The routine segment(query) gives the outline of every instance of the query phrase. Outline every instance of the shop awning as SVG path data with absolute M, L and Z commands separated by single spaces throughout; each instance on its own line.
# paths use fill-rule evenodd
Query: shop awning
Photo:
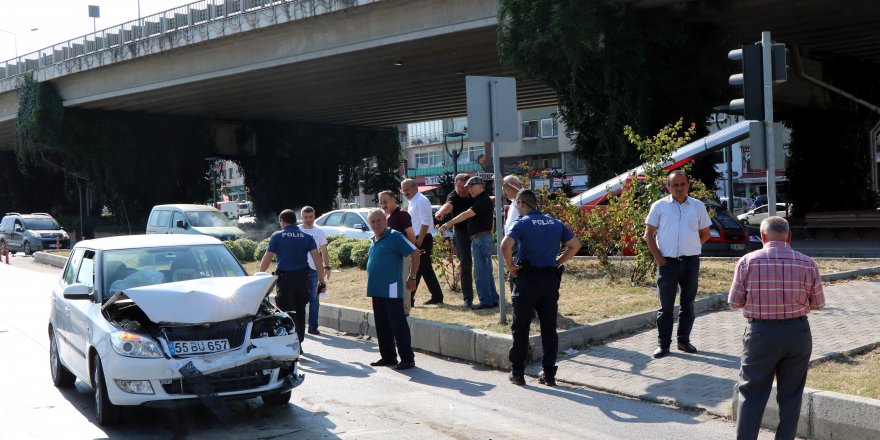
M 440 186 L 438 185 L 422 185 L 418 186 L 418 191 L 419 193 L 431 191 L 438 188 Z

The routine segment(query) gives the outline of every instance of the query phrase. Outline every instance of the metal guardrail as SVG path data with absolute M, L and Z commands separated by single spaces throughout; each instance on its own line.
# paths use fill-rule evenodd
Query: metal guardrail
M 210 23 L 291 2 L 300 11 L 293 19 L 315 16 L 319 11 L 328 12 L 374 2 L 381 0 L 201 0 L 98 31 L 35 51 L 0 63 L 0 79 L 13 77 L 37 69 L 104 51 L 115 49 L 121 46 Z

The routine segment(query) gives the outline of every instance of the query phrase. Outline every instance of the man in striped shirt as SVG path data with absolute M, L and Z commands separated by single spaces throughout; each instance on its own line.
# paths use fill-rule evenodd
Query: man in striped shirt
M 779 422 L 776 432 L 776 439 L 794 439 L 796 432 L 812 346 L 810 328 L 806 315 L 812 310 L 820 310 L 826 306 L 822 283 L 817 265 L 811 258 L 792 249 L 789 244 L 791 235 L 787 221 L 774 215 L 763 220 L 760 227 L 763 248 L 743 256 L 736 265 L 728 300 L 732 309 L 741 309 L 749 324 L 743 335 L 743 351 L 741 363 L 737 420 L 737 439 L 757 439 L 764 411 L 775 377 L 777 384 L 777 401 L 779 408 Z

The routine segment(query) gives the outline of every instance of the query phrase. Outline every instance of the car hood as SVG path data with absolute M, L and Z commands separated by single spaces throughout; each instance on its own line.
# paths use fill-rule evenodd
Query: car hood
M 217 237 L 230 236 L 242 236 L 247 235 L 242 230 L 234 226 L 220 227 L 194 226 L 192 228 L 199 233 L 204 235 L 208 235 Z
M 260 276 L 207 278 L 132 288 L 121 291 L 110 298 L 101 309 L 105 309 L 121 299 L 130 298 L 154 323 L 175 323 L 196 324 L 226 321 L 256 314 L 262 301 L 270 292 L 277 280 L 275 276 Z

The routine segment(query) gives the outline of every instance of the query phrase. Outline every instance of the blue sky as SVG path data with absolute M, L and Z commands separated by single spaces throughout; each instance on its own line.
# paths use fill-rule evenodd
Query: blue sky
M 88 15 L 88 5 L 96 5 L 100 7 L 100 18 L 95 20 L 98 30 L 138 19 L 138 3 L 140 3 L 141 16 L 145 16 L 191 3 L 184 0 L 120 0 L 0 0 L 0 62 L 13 58 L 15 54 L 16 41 L 18 54 L 23 55 L 71 39 L 91 33 L 93 29 L 93 20 Z M 38 31 L 29 31 L 35 27 Z

